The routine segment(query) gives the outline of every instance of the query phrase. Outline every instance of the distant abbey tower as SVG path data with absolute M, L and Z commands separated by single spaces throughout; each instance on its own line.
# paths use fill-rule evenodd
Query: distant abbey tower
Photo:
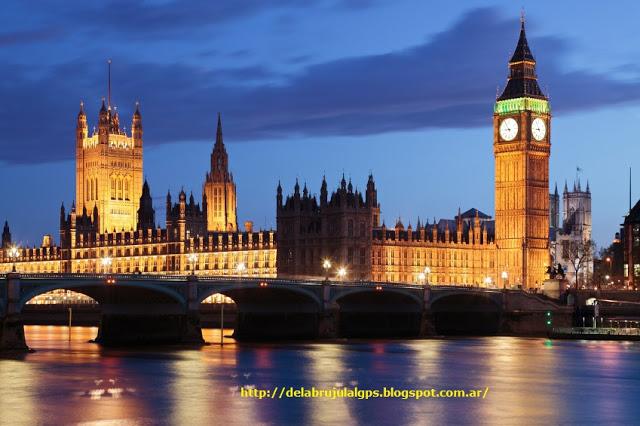
M 132 119 L 130 135 L 120 126 L 118 110 L 111 105 L 110 78 L 107 105 L 104 99 L 98 116 L 98 126 L 89 134 L 86 116 L 82 102 L 77 118 L 76 139 L 76 201 L 79 215 L 86 209 L 100 232 L 127 230 L 136 229 L 138 208 L 143 186 L 143 134 L 141 113 L 137 104 Z
M 207 222 L 207 229 L 210 231 L 229 231 L 233 232 L 237 231 L 237 211 L 236 188 L 233 178 L 233 174 L 229 172 L 228 157 L 224 144 L 223 139 L 222 127 L 220 114 L 218 114 L 217 128 L 215 145 L 211 155 L 211 167 L 206 176 L 203 191 L 203 206 L 206 206 Z
M 504 91 L 497 99 L 494 110 L 495 201 L 495 240 L 497 251 L 497 270 L 507 272 L 510 281 L 523 283 L 526 288 L 539 287 L 545 278 L 545 270 L 549 263 L 549 182 L 550 124 L 551 116 L 548 100 L 537 83 L 536 62 L 527 43 L 524 22 L 522 18 L 519 40 L 509 64 L 510 74 Z

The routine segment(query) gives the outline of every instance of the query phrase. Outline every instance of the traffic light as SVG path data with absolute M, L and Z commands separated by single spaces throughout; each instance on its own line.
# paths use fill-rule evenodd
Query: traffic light
M 552 316 L 552 312 L 550 311 L 546 311 L 545 318 L 546 325 L 549 329 L 552 325 L 553 320 Z

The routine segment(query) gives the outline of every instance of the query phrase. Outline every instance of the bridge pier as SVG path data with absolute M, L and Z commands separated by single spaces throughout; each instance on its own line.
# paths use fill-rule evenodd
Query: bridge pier
M 331 289 L 329 285 L 323 283 L 322 288 L 322 299 L 323 297 L 322 308 L 318 324 L 318 337 L 330 339 L 333 338 L 337 338 L 339 334 L 339 321 L 340 307 L 335 303 L 331 303 Z
M 186 284 L 186 306 L 180 306 L 175 303 L 157 303 L 145 305 L 137 304 L 115 303 L 113 292 L 117 288 L 109 288 L 112 294 L 107 294 L 107 301 L 101 304 L 102 316 L 97 337 L 95 341 L 106 346 L 138 344 L 177 344 L 200 345 L 205 343 L 202 335 L 200 321 L 197 282 L 196 277 L 190 277 Z
M 29 349 L 26 343 L 22 319 L 19 311 L 20 293 L 20 278 L 18 274 L 14 273 L 9 273 L 4 281 L 0 281 L 0 351 L 4 350 L 15 351 L 26 351 Z

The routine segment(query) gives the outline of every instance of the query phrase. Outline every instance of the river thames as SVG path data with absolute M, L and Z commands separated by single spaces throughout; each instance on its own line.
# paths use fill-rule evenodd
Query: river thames
M 265 344 L 240 344 L 227 337 L 222 348 L 219 344 L 220 330 L 204 330 L 205 339 L 213 344 L 197 349 L 104 349 L 88 341 L 95 336 L 97 328 L 73 327 L 69 343 L 67 327 L 54 326 L 26 326 L 27 343 L 36 351 L 25 355 L 0 357 L 0 424 L 30 424 L 146 425 L 255 424 L 521 424 L 636 424 L 640 415 L 640 344 L 623 342 L 551 341 L 539 338 L 490 337 L 391 341 L 350 341 Z M 387 386 L 402 389 L 488 389 L 484 399 L 328 399 L 258 399 L 241 397 L 240 389 L 270 389 L 284 386 L 326 389 L 339 388 L 380 389 Z

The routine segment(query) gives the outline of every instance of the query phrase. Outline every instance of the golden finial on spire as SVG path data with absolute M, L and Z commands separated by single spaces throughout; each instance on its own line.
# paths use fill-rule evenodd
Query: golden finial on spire
M 520 21 L 522 26 L 524 26 L 525 22 L 525 12 L 524 7 L 521 7 Z

